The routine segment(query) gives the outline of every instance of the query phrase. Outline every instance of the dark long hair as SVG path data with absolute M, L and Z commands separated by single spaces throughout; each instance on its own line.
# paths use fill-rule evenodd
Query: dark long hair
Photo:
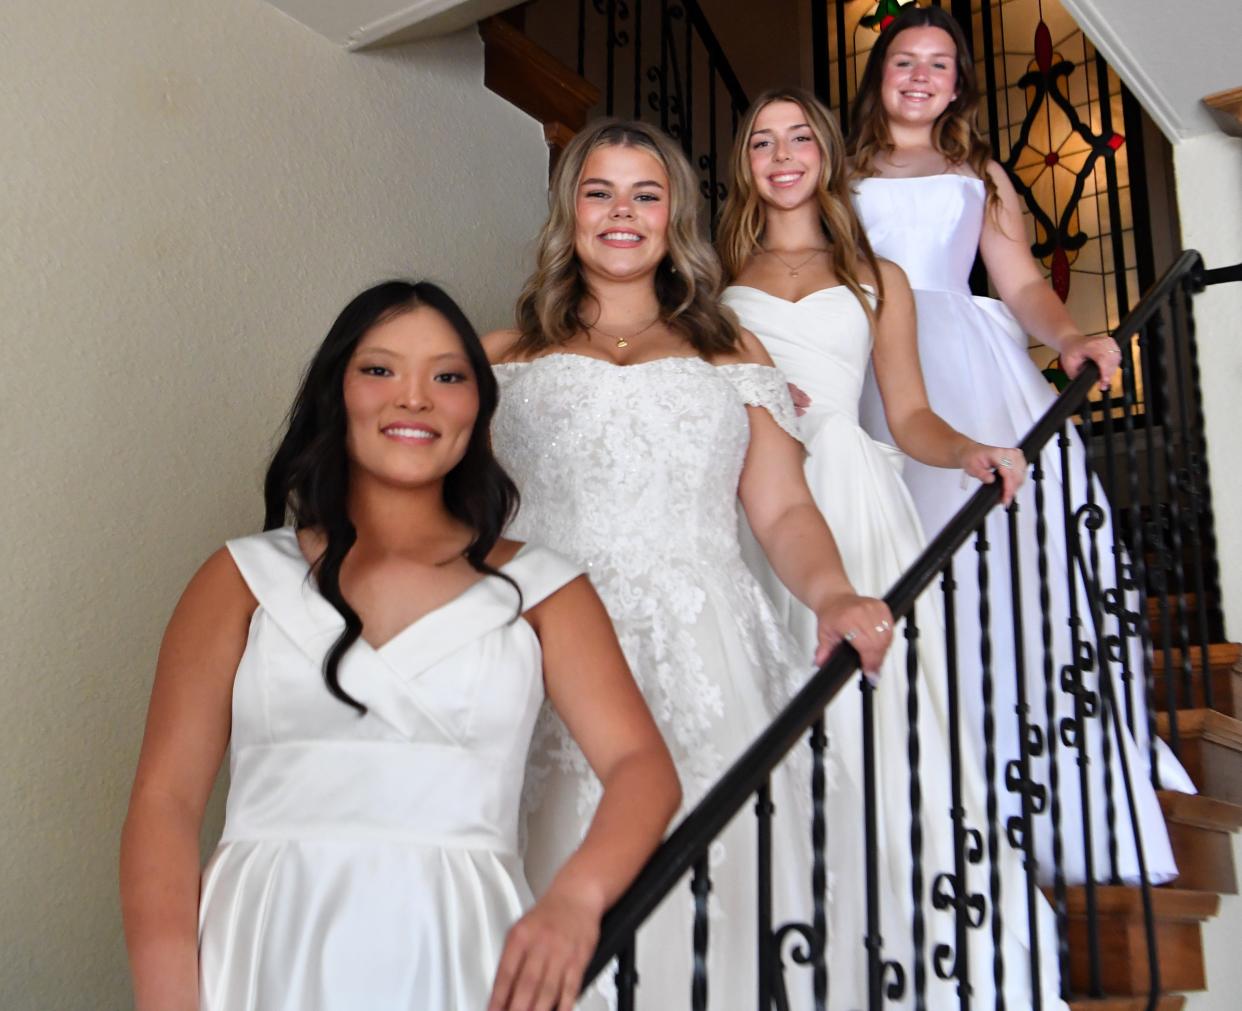
M 957 94 L 933 125 L 932 146 L 952 164 L 968 166 L 985 185 L 989 206 L 994 212 L 999 204 L 999 195 L 987 169 L 991 154 L 990 146 L 977 126 L 979 94 L 970 46 L 960 25 L 949 12 L 938 6 L 921 7 L 911 3 L 883 30 L 870 52 L 852 105 L 846 149 L 856 178 L 874 175 L 874 159 L 879 153 L 892 150 L 893 144 L 881 98 L 881 86 L 887 54 L 895 38 L 907 28 L 936 27 L 949 34 L 955 45 L 955 86 Z
M 489 425 L 498 402 L 498 386 L 475 330 L 455 301 L 434 283 L 390 280 L 360 293 L 342 310 L 310 363 L 288 416 L 287 428 L 268 468 L 264 483 L 265 507 L 264 531 L 282 527 L 290 519 L 297 530 L 313 528 L 323 532 L 327 545 L 310 567 L 322 596 L 342 615 L 346 626 L 325 657 L 323 675 L 330 694 L 364 714 L 367 708 L 341 688 L 338 675 L 343 654 L 361 637 L 363 622 L 341 592 L 340 567 L 356 541 L 357 531 L 348 513 L 349 477 L 343 385 L 346 369 L 360 340 L 374 327 L 400 314 L 424 307 L 437 311 L 456 331 L 475 377 L 479 398 L 478 412 L 465 455 L 443 480 L 444 503 L 451 515 L 467 524 L 475 533 L 463 556 L 476 571 L 505 579 L 520 593 L 516 583 L 484 561 L 519 504 L 517 488 L 492 454 Z

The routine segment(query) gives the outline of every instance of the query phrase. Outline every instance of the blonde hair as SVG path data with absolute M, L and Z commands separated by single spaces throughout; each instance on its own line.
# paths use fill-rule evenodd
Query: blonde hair
M 589 293 L 575 249 L 576 199 L 583 167 L 590 153 L 604 146 L 625 146 L 647 151 L 661 163 L 669 179 L 669 211 L 666 255 L 657 268 L 654 283 L 663 323 L 683 335 L 699 354 L 708 357 L 733 351 L 741 345 L 741 332 L 732 314 L 717 304 L 724 282 L 719 262 L 706 236 L 698 181 L 677 144 L 658 130 L 643 123 L 605 119 L 588 125 L 573 138 L 560 157 L 550 182 L 549 215 L 537 239 L 537 262 L 516 303 L 516 322 L 521 335 L 512 348 L 517 357 L 528 356 L 564 343 L 586 328 L 581 315 L 582 303 Z
M 988 208 L 994 213 L 999 213 L 1000 197 L 988 170 L 992 150 L 977 126 L 979 98 L 974 66 L 964 33 L 956 20 L 939 7 L 919 7 L 910 5 L 882 32 L 870 53 L 851 110 L 851 128 L 846 147 L 856 179 L 875 175 L 874 161 L 880 153 L 892 151 L 894 147 L 881 97 L 883 71 L 888 52 L 897 35 L 908 28 L 935 27 L 949 34 L 955 44 L 956 96 L 933 125 L 931 139 L 933 148 L 953 166 L 966 165 L 985 184 Z
M 799 88 L 776 88 L 763 92 L 752 104 L 739 124 L 730 158 L 732 186 L 720 215 L 717 244 L 728 279 L 736 278 L 749 258 L 760 249 L 765 222 L 765 210 L 750 167 L 749 146 L 757 116 L 771 103 L 786 101 L 799 105 L 821 152 L 821 174 L 816 193 L 821 227 L 831 243 L 833 269 L 842 284 L 859 300 L 873 328 L 876 321 L 875 311 L 883 304 L 883 285 L 877 260 L 851 203 L 842 136 L 833 116 L 813 95 Z M 875 289 L 874 304 L 858 278 L 864 265 L 871 272 Z

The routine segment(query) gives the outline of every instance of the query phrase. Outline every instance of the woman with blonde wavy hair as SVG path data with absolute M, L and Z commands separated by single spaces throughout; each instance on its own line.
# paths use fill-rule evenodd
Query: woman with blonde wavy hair
M 902 451 L 934 467 L 959 468 L 982 482 L 1002 481 L 1006 500 L 1016 492 L 1025 470 L 1020 450 L 978 444 L 950 427 L 929 408 L 918 362 L 912 294 L 900 268 L 873 255 L 850 204 L 842 137 L 829 112 L 809 93 L 789 88 L 771 90 L 758 97 L 740 123 L 731 158 L 732 187 L 721 216 L 718 243 L 731 281 L 722 299 L 758 338 L 787 378 L 805 391 L 810 402 L 800 424 L 808 452 L 804 472 L 817 504 L 837 536 L 849 579 L 865 593 L 884 594 L 923 552 L 925 541 L 918 516 L 900 475 L 902 455 L 866 435 L 859 422 L 859 401 L 869 365 L 874 367 L 891 428 Z M 931 936 L 957 936 L 953 909 L 936 909 L 931 892 L 937 874 L 954 872 L 954 826 L 943 815 L 953 807 L 942 615 L 930 596 L 918 605 L 918 679 L 907 681 L 904 656 L 889 655 L 874 696 L 876 801 L 884 955 L 914 977 L 914 949 L 908 928 L 918 906 Z M 829 837 L 828 861 L 838 883 L 830 915 L 829 973 L 832 1008 L 865 1006 L 865 843 L 861 826 L 842 827 Z M 1022 869 L 1015 853 L 1006 852 L 1000 867 L 1006 904 L 1003 955 L 1011 967 L 1004 996 L 1014 1007 L 1028 1004 L 1032 988 L 1029 946 L 1016 926 L 1027 924 Z M 826 730 L 849 770 L 837 790 L 847 806 L 862 809 L 862 722 L 853 693 L 838 699 L 827 712 Z M 908 692 L 917 692 L 923 817 L 913 825 L 907 755 Z M 992 939 L 982 931 L 970 931 L 971 989 L 981 1005 L 992 1005 Z M 814 634 L 810 615 L 772 580 L 763 558 L 749 560 L 801 641 Z M 962 804 L 968 824 L 983 825 L 986 806 L 978 762 L 963 761 Z M 954 1004 L 958 981 L 933 978 L 926 983 L 928 1006 Z M 921 832 L 924 875 L 917 903 L 911 894 L 911 832 Z M 1056 963 L 1048 961 L 1039 980 L 1049 1006 L 1056 1006 Z
M 688 810 L 743 751 L 839 640 L 851 640 L 867 671 L 877 669 L 891 641 L 891 615 L 881 601 L 857 596 L 844 573 L 835 543 L 806 485 L 793 405 L 784 380 L 757 341 L 717 304 L 722 274 L 703 229 L 701 199 L 690 167 L 671 140 L 644 124 L 604 121 L 588 126 L 566 147 L 552 179 L 549 217 L 539 237 L 536 268 L 517 303 L 517 328 L 484 338 L 503 392 L 492 430 L 497 455 L 522 490 L 522 505 L 509 534 L 544 540 L 585 568 L 612 618 L 629 665 L 675 758 Z M 602 786 L 557 717 L 547 712 L 536 732 L 527 772 L 527 871 L 536 894 L 581 838 Z M 685 1007 L 691 979 L 691 908 L 680 888 L 639 932 L 638 953 L 642 1003 L 661 1008 Z M 805 920 L 810 911 L 808 829 L 795 815 L 807 806 L 783 772 L 772 780 L 776 808 L 774 894 L 778 916 Z M 713 904 L 727 924 L 755 923 L 754 832 L 739 823 L 712 848 Z M 775 572 L 815 616 L 816 640 L 799 653 L 740 555 L 738 502 Z M 713 978 L 730 984 L 713 993 L 713 1008 L 753 1007 L 754 945 L 750 930 L 715 932 L 709 954 Z M 810 981 L 795 1002 L 809 1007 Z M 617 896 L 589 896 L 603 907 Z
M 874 250 L 903 267 L 911 283 L 918 322 L 918 347 L 930 407 L 967 436 L 1017 443 L 1052 404 L 1056 396 L 1028 354 L 1028 335 L 1058 352 L 1063 369 L 1072 377 L 1091 359 L 1108 386 L 1122 357 L 1111 335 L 1083 336 L 1030 252 L 1018 194 L 975 126 L 978 99 L 972 60 L 962 30 L 946 9 L 910 6 L 881 34 L 869 56 L 853 107 L 848 151 L 852 158 L 856 209 Z M 1103 634 L 1132 644 L 1129 662 L 1113 664 L 1116 696 L 1127 715 L 1121 741 L 1103 742 L 1100 721 L 1088 721 L 1085 757 L 1090 773 L 1091 811 L 1080 796 L 1076 751 L 1059 748 L 1061 824 L 1089 824 L 1092 834 L 1067 836 L 1063 856 L 1057 853 L 1050 815 L 1036 819 L 1035 848 L 1044 881 L 1058 872 L 1071 882 L 1116 877 L 1135 881 L 1141 868 L 1127 817 L 1110 824 L 1104 799 L 1107 777 L 1121 784 L 1120 757 L 1128 759 L 1135 784 L 1146 866 L 1153 881 L 1169 880 L 1177 872 L 1162 814 L 1148 774 L 1153 752 L 1164 789 L 1194 791 L 1186 772 L 1159 739 L 1149 743 L 1145 692 L 1123 680 L 1122 670 L 1143 671 L 1139 643 L 1109 616 Z M 1050 522 L 1042 547 L 1036 529 L 1034 491 L 1028 487 L 1019 494 L 1025 670 L 1033 723 L 1050 727 L 1075 712 L 1075 696 L 1058 686 L 1046 712 L 1043 667 L 1057 670 L 1077 657 L 1070 630 L 1073 575 L 1064 565 L 1068 547 L 1061 521 Z M 936 534 L 971 494 L 954 475 L 915 458 L 906 464 L 903 475 L 928 534 Z M 1016 656 L 1012 636 L 993 635 L 990 641 L 996 684 L 997 769 L 1018 758 Z M 957 643 L 966 685 L 981 682 L 978 585 L 973 546 L 966 545 L 958 559 Z M 1065 482 L 1059 448 L 1053 439 L 1041 455 L 1045 500 L 1059 503 Z M 1010 574 L 1005 552 L 991 552 L 992 613 L 1009 614 Z M 877 438 L 893 441 L 879 397 L 870 389 L 863 398 L 863 423 Z M 968 279 L 978 253 L 1001 300 L 972 296 Z M 964 691 L 966 727 L 982 741 L 982 693 Z M 997 782 L 1002 819 L 1021 813 L 1021 796 Z M 1007 544 L 1007 517 L 995 510 L 986 531 L 993 546 Z M 1049 603 L 1042 602 L 1034 560 L 1042 549 L 1048 560 Z M 1086 473 L 1082 444 L 1071 435 L 1068 474 Z M 1088 501 L 1085 481 L 1071 480 L 1073 509 Z M 1100 545 L 1115 543 L 1110 523 L 1094 535 Z M 1053 774 L 1042 761 L 1034 771 L 1047 788 Z M 1089 601 L 1080 587 L 1079 613 L 1090 614 Z M 1041 634 L 1046 620 L 1052 626 L 1048 645 Z M 1132 599 L 1125 609 L 1135 611 L 1142 601 Z M 1093 499 L 1107 501 L 1098 484 Z

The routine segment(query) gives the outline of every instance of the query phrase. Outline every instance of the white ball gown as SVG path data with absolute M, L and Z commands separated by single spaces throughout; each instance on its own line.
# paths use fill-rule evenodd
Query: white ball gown
M 672 357 L 626 366 L 574 354 L 556 353 L 525 362 L 496 365 L 503 395 L 492 427 L 495 452 L 519 486 L 523 502 L 510 534 L 543 538 L 585 568 L 610 614 L 629 665 L 673 756 L 684 789 L 683 813 L 693 807 L 811 673 L 811 655 L 799 655 L 741 556 L 737 536 L 739 479 L 750 438 L 748 404 L 767 409 L 789 432 L 797 432 L 792 404 L 783 378 L 770 366 L 714 365 L 696 357 Z M 755 821 L 751 799 L 710 851 L 712 886 L 708 955 L 710 1007 L 723 1011 L 755 1007 Z M 597 780 L 555 716 L 545 709 L 532 746 L 527 783 L 527 873 L 537 895 L 582 837 L 601 793 Z M 692 896 L 687 884 L 675 890 L 637 934 L 638 1007 L 669 1009 L 690 1006 Z M 773 778 L 776 924 L 792 918 L 809 923 L 811 909 L 809 799 L 792 785 L 804 776 L 782 773 Z M 795 967 L 787 973 L 797 1008 L 809 1006 L 809 970 Z M 582 1005 L 594 1009 L 612 1003 L 608 972 Z M 830 810 L 853 822 L 857 812 L 830 806 Z
M 931 408 L 953 427 L 976 440 L 995 445 L 1016 445 L 1053 403 L 1056 395 L 1028 356 L 1026 335 L 1001 301 L 971 295 L 968 282 L 984 220 L 986 193 L 982 180 L 956 173 L 914 178 L 866 178 L 855 183 L 855 205 L 875 253 L 901 265 L 910 280 L 917 307 L 919 353 Z M 1121 662 L 1110 663 L 1123 729 L 1120 749 L 1111 730 L 1105 742 L 1100 720 L 1087 720 L 1084 755 L 1088 763 L 1089 795 L 1083 806 L 1077 753 L 1056 739 L 1063 855 L 1060 869 L 1070 883 L 1087 879 L 1083 823 L 1091 829 L 1092 873 L 1097 880 L 1110 880 L 1114 868 L 1110 848 L 1115 845 L 1117 876 L 1124 881 L 1138 880 L 1139 868 L 1119 766 L 1123 755 L 1131 772 L 1147 871 L 1154 882 L 1175 878 L 1176 866 L 1150 775 L 1148 724 L 1141 653 L 1133 637 L 1127 655 L 1134 682 L 1126 686 Z M 1037 568 L 1035 485 L 1030 479 L 1019 494 L 1024 669 L 1031 720 L 1043 728 L 1074 715 L 1073 697 L 1059 688 L 1060 670 L 1071 658 L 1069 578 L 1061 503 L 1064 476 L 1055 437 L 1042 452 L 1047 533 L 1052 713 L 1045 704 L 1045 656 Z M 1021 798 L 1004 787 L 1005 764 L 1018 757 L 1016 652 L 1012 629 L 1006 513 L 994 509 L 988 520 L 992 661 L 1002 819 L 1018 813 Z M 938 533 L 978 486 L 957 473 L 907 460 L 903 473 L 927 533 Z M 978 555 L 972 538 L 956 556 L 958 651 L 963 683 L 978 686 L 981 678 Z M 1159 740 L 1155 742 L 1162 788 L 1194 793 L 1193 784 L 1173 755 Z M 1037 819 L 1036 840 L 1042 879 L 1052 881 L 1055 867 L 1052 818 L 1046 814 Z M 1069 445 L 1071 499 L 1076 509 L 1087 501 L 1084 453 L 1075 433 Z M 863 394 L 864 427 L 879 438 L 891 441 L 873 380 Z M 1107 517 L 1097 536 L 1104 587 L 1115 586 L 1112 527 Z M 982 692 L 966 691 L 972 731 L 982 742 Z M 1080 581 L 1077 596 L 1083 637 L 1094 642 L 1090 605 Z M 1052 765 L 1047 752 L 1035 761 L 1035 776 L 1048 789 Z M 1106 775 L 1111 775 L 1116 811 L 1111 817 L 1104 799 Z M 1088 690 L 1100 690 L 1098 674 L 1086 671 L 1082 681 Z M 1131 591 L 1126 606 L 1134 612 L 1143 604 Z M 1094 502 L 1107 506 L 1101 487 L 1094 483 Z M 1108 634 L 1117 634 L 1117 619 L 1106 617 Z M 1133 729 L 1126 730 L 1127 711 L 1133 714 Z
M 340 664 L 340 685 L 369 708 L 364 716 L 329 695 L 321 676 L 323 657 L 344 626 L 340 615 L 316 590 L 293 529 L 285 528 L 228 542 L 237 566 L 258 602 L 233 688 L 230 779 L 224 835 L 203 874 L 199 920 L 202 1011 L 424 1011 L 485 1008 L 507 930 L 532 902 L 517 846 L 518 801 L 531 733 L 544 696 L 540 645 L 529 623 L 514 620 L 518 597 L 508 583 L 489 575 L 376 648 L 359 639 Z M 503 569 L 523 590 L 523 607 L 531 607 L 581 572 L 548 549 L 527 545 Z
M 918 515 L 900 476 L 902 453 L 870 438 L 859 425 L 858 405 L 873 345 L 869 321 L 854 295 L 844 285 L 818 290 L 795 302 L 744 285 L 728 287 L 722 300 L 761 341 L 784 376 L 808 394 L 811 402 L 800 422 L 808 454 L 805 467 L 808 484 L 835 537 L 849 578 L 858 592 L 881 597 L 908 570 L 926 546 Z M 937 977 L 929 952 L 939 943 L 956 944 L 953 910 L 934 908 L 938 874 L 955 874 L 948 692 L 942 615 L 936 597 L 938 582 L 917 606 L 917 707 L 921 873 L 916 904 L 911 837 L 912 819 L 906 642 L 901 622 L 874 694 L 878 851 L 882 854 L 880 887 L 885 957 L 895 959 L 906 972 L 906 998 L 884 1006 L 913 1006 L 915 965 L 920 956 L 926 967 L 927 1007 L 957 1006 L 957 980 Z M 1018 853 L 1008 846 L 1001 827 L 994 855 L 987 853 L 986 803 L 982 768 L 968 739 L 961 752 L 961 794 L 965 828 L 979 832 L 985 850 L 980 861 L 966 866 L 966 891 L 988 901 L 987 914 L 979 927 L 968 929 L 966 959 L 974 1003 L 990 1007 L 995 1001 L 989 877 L 994 864 L 1000 884 L 997 905 L 1004 924 L 999 954 L 1006 978 L 1003 990 L 1009 1006 L 1029 1006 L 1033 979 L 1038 979 L 1046 1008 L 1059 1006 L 1054 927 L 1048 903 L 1036 892 L 1033 911 L 1038 933 L 1037 967 L 1032 973 L 1026 876 Z M 864 853 L 861 824 L 837 830 L 830 861 L 839 882 L 834 892 L 838 937 L 863 936 L 862 882 Z M 849 691 L 828 708 L 826 728 L 839 760 L 862 764 L 861 713 L 857 692 Z M 762 555 L 747 556 L 803 644 L 815 642 L 815 618 L 775 581 Z M 926 941 L 916 957 L 912 927 L 916 912 L 923 918 Z M 861 812 L 863 795 L 858 789 L 849 802 Z M 853 996 L 848 1006 L 865 1006 L 865 1000 Z

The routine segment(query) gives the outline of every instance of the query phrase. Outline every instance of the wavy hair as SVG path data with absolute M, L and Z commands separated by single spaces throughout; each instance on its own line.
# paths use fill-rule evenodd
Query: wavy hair
M 655 271 L 655 289 L 663 322 L 683 335 L 698 353 L 707 357 L 735 350 L 740 344 L 740 331 L 734 318 L 717 303 L 724 284 L 720 265 L 706 236 L 698 180 L 677 144 L 656 128 L 639 122 L 604 119 L 593 122 L 575 136 L 560 156 L 550 184 L 548 217 L 538 236 L 536 268 L 526 282 L 516 304 L 516 320 L 520 335 L 512 350 L 521 357 L 564 344 L 587 326 L 580 313 L 589 293 L 575 249 L 576 195 L 585 162 L 592 152 L 604 146 L 632 147 L 648 152 L 661 163 L 669 179 L 669 215 L 666 255 Z
M 338 669 L 346 652 L 361 636 L 363 623 L 340 589 L 341 566 L 356 540 L 357 533 L 348 511 L 350 467 L 346 438 L 347 423 L 343 386 L 346 369 L 361 339 L 376 326 L 413 309 L 429 308 L 440 314 L 456 331 L 476 379 L 480 407 L 464 456 L 444 478 L 443 501 L 450 514 L 468 525 L 475 533 L 463 556 L 476 571 L 504 579 L 516 589 L 521 612 L 521 592 L 514 581 L 485 562 L 518 504 L 518 490 L 492 454 L 489 425 L 498 401 L 497 384 L 475 330 L 454 300 L 434 283 L 391 280 L 361 292 L 342 310 L 309 365 L 287 418 L 286 430 L 266 472 L 264 531 L 284 526 L 290 518 L 296 529 L 316 529 L 324 534 L 326 546 L 310 567 L 320 592 L 345 620 L 345 628 L 326 654 L 322 671 L 327 689 L 335 698 L 364 714 L 367 708 L 341 688 Z
M 790 102 L 800 106 L 821 153 L 821 174 L 816 193 L 821 227 L 831 246 L 833 269 L 840 281 L 857 298 L 873 328 L 876 321 L 875 311 L 883 304 L 883 286 L 877 260 L 850 200 L 848 172 L 844 156 L 844 142 L 834 117 L 811 93 L 799 88 L 773 88 L 758 95 L 739 124 L 730 158 L 732 186 L 720 214 L 717 244 L 727 277 L 734 280 L 752 255 L 761 249 L 766 213 L 750 167 L 749 144 L 759 112 L 774 102 Z M 874 306 L 858 277 L 864 265 L 874 278 L 875 296 Z
M 874 163 L 876 156 L 894 149 L 881 96 L 882 79 L 887 55 L 895 38 L 905 29 L 923 27 L 938 28 L 950 34 L 955 46 L 956 96 L 932 126 L 932 146 L 953 166 L 966 165 L 985 184 L 989 209 L 995 214 L 999 208 L 999 194 L 987 170 L 992 150 L 977 125 L 979 97 L 974 65 L 964 32 L 952 15 L 940 7 L 920 7 L 910 3 L 882 32 L 870 53 L 851 110 L 851 127 L 846 147 L 855 177 L 864 178 L 875 174 Z

